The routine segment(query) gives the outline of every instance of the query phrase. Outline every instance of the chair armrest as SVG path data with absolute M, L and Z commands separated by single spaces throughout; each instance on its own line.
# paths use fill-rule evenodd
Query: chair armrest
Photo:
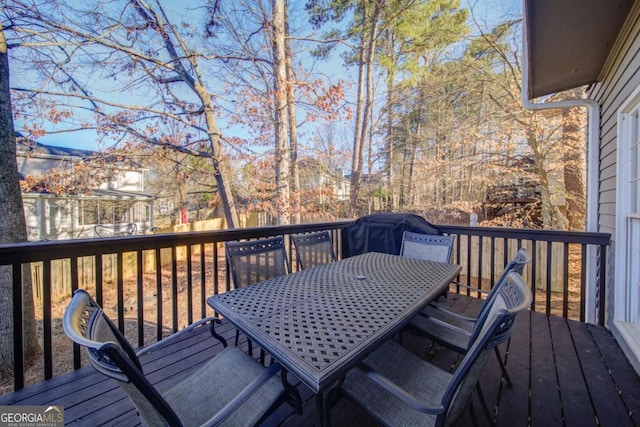
M 428 320 L 433 323 L 441 326 L 452 331 L 459 333 L 466 336 L 471 336 L 471 332 L 453 325 L 447 322 L 434 317 L 428 317 Z
M 167 345 L 186 334 L 194 329 L 203 325 L 209 322 L 214 322 L 219 319 L 217 319 L 214 317 L 207 317 L 191 324 L 179 331 L 174 333 L 167 337 L 161 340 L 136 350 L 136 355 L 139 357 L 144 354 L 149 353 Z
M 267 369 L 258 377 L 245 387 L 233 400 L 228 403 L 215 415 L 204 423 L 203 426 L 215 426 L 219 425 L 227 419 L 237 408 L 243 404 L 272 377 L 282 370 L 282 366 L 276 362 Z
M 452 317 L 462 321 L 465 321 L 471 323 L 475 323 L 477 319 L 472 317 L 465 316 L 457 312 L 448 309 L 437 303 L 433 302 L 434 303 L 429 304 L 429 308 L 442 312 L 444 315 Z M 424 313 L 420 313 L 430 318 L 432 317 L 428 313 Z
M 462 287 L 474 292 L 478 292 L 484 294 L 489 294 L 489 291 L 484 290 L 477 288 L 458 282 L 452 282 L 453 285 Z
M 444 412 L 444 407 L 440 405 L 435 407 L 427 406 L 412 395 L 384 376 L 380 374 L 364 363 L 360 363 L 355 367 L 365 373 L 373 381 L 381 387 L 396 397 L 415 409 L 423 413 L 437 415 Z

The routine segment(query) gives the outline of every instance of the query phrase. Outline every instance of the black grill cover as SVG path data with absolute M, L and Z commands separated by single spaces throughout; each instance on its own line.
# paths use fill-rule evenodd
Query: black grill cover
M 344 258 L 368 252 L 378 252 L 399 255 L 401 247 L 403 231 L 408 231 L 426 234 L 442 234 L 437 228 L 418 215 L 403 213 L 377 213 L 362 217 L 345 227 L 342 233 L 342 257 Z

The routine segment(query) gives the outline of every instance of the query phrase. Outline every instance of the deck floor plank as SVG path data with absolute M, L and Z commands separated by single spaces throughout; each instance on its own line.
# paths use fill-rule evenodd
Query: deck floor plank
M 558 383 L 560 392 L 565 423 L 569 426 L 577 425 L 586 427 L 597 425 L 597 419 L 591 404 L 591 399 L 582 372 L 575 367 L 580 365 L 566 319 L 551 316 L 548 320 L 551 328 L 556 371 L 558 376 Z
M 514 385 L 510 387 L 500 380 L 500 368 L 492 355 L 480 381 L 491 411 L 495 411 L 495 426 L 558 425 L 594 425 L 596 414 L 601 425 L 638 425 L 640 414 L 640 379 L 609 332 L 603 328 L 527 311 L 519 316 L 506 351 L 503 343 L 501 350 Z M 60 405 L 65 407 L 65 424 L 77 426 L 140 426 L 140 421 L 130 401 L 116 383 L 95 372 L 90 366 L 0 397 L 0 405 Z M 205 327 L 153 355 L 142 356 L 143 367 L 160 390 L 169 387 L 191 370 L 198 368 L 222 349 Z M 296 385 L 303 398 L 304 414 L 299 416 L 289 405 L 280 406 L 264 423 L 269 426 L 313 426 L 315 419 L 315 398 L 311 390 L 290 375 L 290 382 Z M 413 351 L 445 368 L 457 365 L 459 355 L 416 334 L 405 334 L 406 345 Z M 343 426 L 376 425 L 375 421 L 352 402 L 343 399 L 338 401 L 332 412 L 332 424 Z M 440 300 L 454 309 L 471 314 L 482 304 L 478 299 L 450 294 L 448 298 Z M 491 425 L 482 412 L 476 394 L 472 399 L 479 426 Z M 234 340 L 235 328 L 226 321 L 215 329 L 229 340 Z M 465 426 L 472 422 L 471 412 L 466 411 L 456 425 Z M 565 420 L 561 418 L 560 402 L 562 402 Z M 246 339 L 242 338 L 240 345 L 246 349 Z M 254 349 L 254 358 L 260 352 Z
M 587 386 L 589 390 L 596 414 L 600 423 L 605 425 L 626 426 L 633 425 L 622 400 L 619 396 L 615 385 L 603 360 L 599 350 L 587 326 L 576 322 L 569 322 L 568 324 L 577 349 L 577 353 Z
M 497 425 L 512 426 L 527 426 L 529 422 L 530 369 L 530 315 L 533 313 L 525 312 L 518 315 L 515 323 L 513 332 L 508 344 L 508 351 L 506 357 L 506 367 L 513 384 L 512 386 L 503 386 L 497 403 L 495 422 Z
M 588 325 L 587 327 L 600 351 L 605 361 L 605 363 L 628 412 L 635 425 L 640 425 L 640 379 L 629 362 L 625 355 L 611 334 L 605 329 Z
M 561 403 L 554 363 L 553 352 L 548 317 L 531 315 L 531 395 L 536 398 L 531 400 L 531 409 L 530 414 L 532 427 L 542 426 L 546 427 L 562 425 L 562 418 Z

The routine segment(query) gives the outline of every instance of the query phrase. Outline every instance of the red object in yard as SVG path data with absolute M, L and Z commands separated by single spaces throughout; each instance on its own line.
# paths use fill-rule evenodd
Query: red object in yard
M 187 210 L 186 208 L 182 208 L 181 213 L 181 224 L 186 224 L 188 221 Z

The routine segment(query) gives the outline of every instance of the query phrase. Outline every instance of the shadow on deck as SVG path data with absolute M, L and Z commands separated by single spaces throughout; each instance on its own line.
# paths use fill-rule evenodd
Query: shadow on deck
M 509 386 L 501 379 L 499 365 L 491 358 L 480 380 L 489 408 L 494 411 L 491 423 L 482 415 L 476 394 L 472 401 L 479 425 L 518 426 L 534 425 L 555 426 L 615 426 L 640 425 L 640 379 L 610 333 L 604 328 L 533 312 L 519 314 L 511 341 L 501 347 L 507 368 L 515 385 Z M 63 405 L 66 425 L 141 425 L 130 401 L 118 386 L 88 366 L 81 369 L 0 397 L 0 405 Z M 143 365 L 152 382 L 161 389 L 171 386 L 183 374 L 198 367 L 221 350 L 222 346 L 203 331 L 173 344 L 159 353 L 142 358 Z M 305 386 L 299 383 L 299 389 L 305 403 L 303 416 L 298 416 L 288 405 L 283 405 L 267 420 L 266 425 L 299 426 L 313 426 L 315 406 L 313 393 Z M 451 370 L 458 366 L 459 356 L 418 336 L 406 333 L 403 342 L 414 351 L 444 369 Z M 342 400 L 332 410 L 333 425 L 348 426 L 372 425 L 376 423 L 350 401 Z M 463 296 L 452 295 L 444 302 L 463 312 L 474 313 L 480 304 L 479 300 Z M 226 321 L 217 329 L 231 341 L 235 329 Z M 472 425 L 471 412 L 466 411 L 458 425 Z

